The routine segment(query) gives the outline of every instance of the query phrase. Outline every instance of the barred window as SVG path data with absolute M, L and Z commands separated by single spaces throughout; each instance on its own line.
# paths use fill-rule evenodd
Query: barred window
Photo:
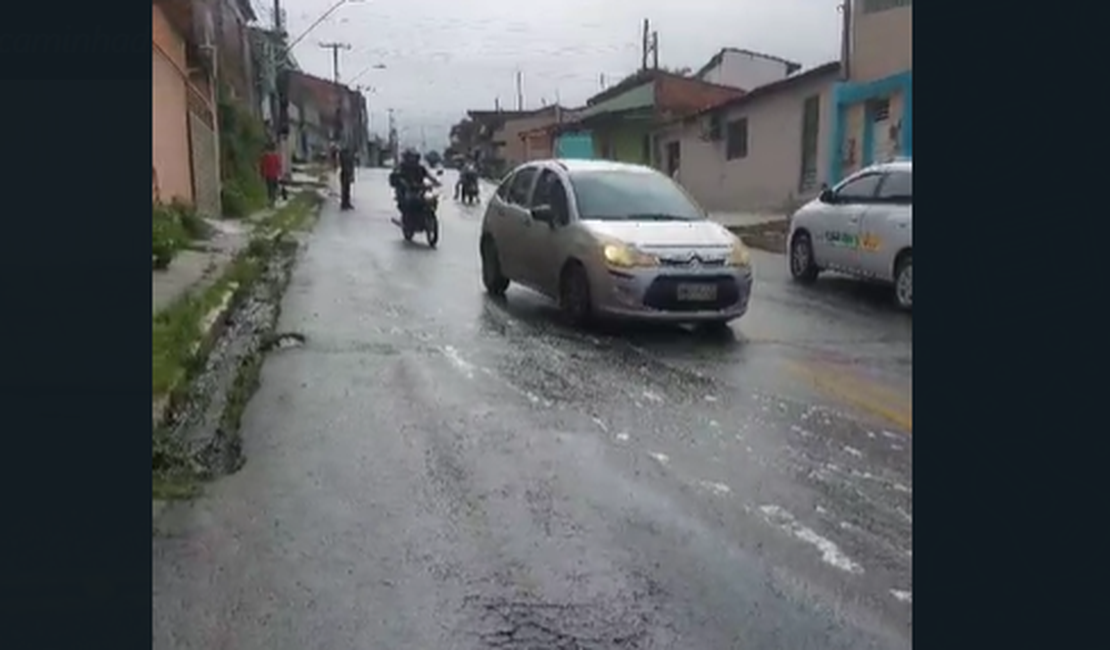
M 727 125 L 726 158 L 732 160 L 748 156 L 748 122 L 747 118 L 741 118 L 731 122 Z

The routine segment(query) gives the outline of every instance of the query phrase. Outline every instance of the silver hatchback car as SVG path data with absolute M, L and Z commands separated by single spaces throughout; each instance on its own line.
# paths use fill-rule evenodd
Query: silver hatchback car
M 482 226 L 480 248 L 484 286 L 491 295 L 503 295 L 512 281 L 555 299 L 569 322 L 582 325 L 599 316 L 722 326 L 746 313 L 753 279 L 749 252 L 739 238 L 714 221 L 674 181 L 650 167 L 605 161 L 583 160 L 546 160 L 524 164 L 507 175 L 489 202 Z
M 896 301 L 902 309 L 912 310 L 912 170 L 912 160 L 899 160 L 872 165 L 853 174 L 800 209 L 792 216 L 789 240 L 789 262 L 792 275 L 800 282 L 813 282 L 822 270 L 831 270 L 894 285 Z

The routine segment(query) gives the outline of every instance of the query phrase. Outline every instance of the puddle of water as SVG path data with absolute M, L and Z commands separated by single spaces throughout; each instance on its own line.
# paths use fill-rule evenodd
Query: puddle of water
M 843 553 L 835 543 L 821 536 L 811 529 L 803 525 L 789 512 L 777 505 L 764 505 L 759 508 L 769 522 L 789 533 L 798 539 L 816 547 L 821 554 L 822 561 L 836 568 L 849 573 L 863 573 L 863 567 Z
M 699 484 L 710 491 L 719 496 L 727 495 L 731 493 L 731 488 L 727 485 L 723 483 L 707 481 L 700 481 Z

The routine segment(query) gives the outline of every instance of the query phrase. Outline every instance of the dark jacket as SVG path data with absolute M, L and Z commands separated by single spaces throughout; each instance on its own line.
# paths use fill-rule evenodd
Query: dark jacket
M 431 173 L 422 163 L 408 164 L 403 163 L 396 167 L 390 175 L 390 184 L 395 189 L 400 189 L 404 186 L 413 187 L 421 187 L 426 179 L 434 179 Z

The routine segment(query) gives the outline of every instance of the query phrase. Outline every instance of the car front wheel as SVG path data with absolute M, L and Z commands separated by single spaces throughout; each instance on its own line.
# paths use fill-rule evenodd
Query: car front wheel
M 483 283 L 488 293 L 493 296 L 503 296 L 511 282 L 503 273 L 500 266 L 499 255 L 495 244 L 492 239 L 484 239 L 481 246 L 481 255 Z
M 814 259 L 812 242 L 808 233 L 802 232 L 796 234 L 791 243 L 789 259 L 791 275 L 797 281 L 808 283 L 815 281 L 819 273 L 819 269 L 816 264 Z
M 580 264 L 573 263 L 563 271 L 560 284 L 559 305 L 565 319 L 570 325 L 578 327 L 589 325 L 592 321 L 593 313 L 589 282 L 585 270 Z

